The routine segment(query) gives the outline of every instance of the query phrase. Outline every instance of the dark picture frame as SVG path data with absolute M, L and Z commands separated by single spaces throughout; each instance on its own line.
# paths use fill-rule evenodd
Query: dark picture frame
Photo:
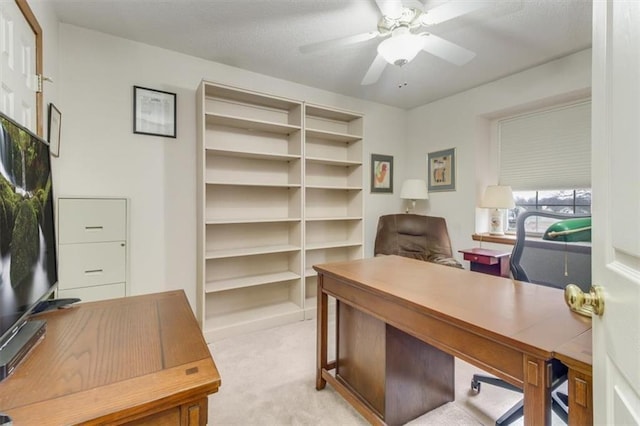
M 51 155 L 55 157 L 59 157 L 60 147 L 61 123 L 61 113 L 58 109 L 53 103 L 50 102 L 48 110 L 48 140 L 50 148 Z
M 138 86 L 133 86 L 133 132 L 139 134 L 176 138 L 176 116 L 177 118 L 176 103 L 177 95 L 174 93 Z
M 456 157 L 455 148 L 451 148 L 445 150 L 428 153 L 427 163 L 428 173 L 427 179 L 429 192 L 448 191 L 456 191 Z
M 371 193 L 393 193 L 393 156 L 377 154 L 371 154 Z

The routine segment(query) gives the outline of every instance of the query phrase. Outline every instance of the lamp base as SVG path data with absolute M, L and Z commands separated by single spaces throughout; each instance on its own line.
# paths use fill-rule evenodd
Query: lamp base
M 416 200 L 411 200 L 411 207 L 410 209 L 408 205 L 405 210 L 405 214 L 409 214 L 411 211 L 415 211 Z
M 489 235 L 504 235 L 504 228 L 503 221 L 504 215 L 502 209 L 493 209 L 491 212 L 490 220 L 490 224 Z

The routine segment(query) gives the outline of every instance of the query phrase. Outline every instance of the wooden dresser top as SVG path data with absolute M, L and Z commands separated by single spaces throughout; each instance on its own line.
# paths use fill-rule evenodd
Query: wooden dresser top
M 14 424 L 75 424 L 99 419 L 105 421 L 128 415 L 133 412 L 151 408 L 160 401 L 179 400 L 192 396 L 216 392 L 220 384 L 220 376 L 184 293 L 180 290 L 104 301 L 78 304 L 70 308 L 52 311 L 36 316 L 47 321 L 47 331 L 45 337 L 7 379 L 0 383 L 0 410 L 12 417 Z

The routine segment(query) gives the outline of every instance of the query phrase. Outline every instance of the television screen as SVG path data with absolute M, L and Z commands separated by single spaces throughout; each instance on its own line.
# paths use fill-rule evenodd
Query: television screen
M 57 282 L 57 278 L 51 173 L 48 143 L 0 112 L 0 349 L 17 330 L 37 303 L 51 294 Z

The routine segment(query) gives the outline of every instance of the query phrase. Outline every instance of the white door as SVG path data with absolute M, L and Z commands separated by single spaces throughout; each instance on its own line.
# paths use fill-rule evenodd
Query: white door
M 593 154 L 592 158 L 593 220 L 593 283 L 604 288 L 605 304 L 603 317 L 593 317 L 593 373 L 594 424 L 599 425 L 640 425 L 640 0 L 594 0 L 592 112 L 592 134 Z
M 0 0 L 0 110 L 34 132 L 37 132 L 36 82 L 35 78 L 36 72 L 36 36 L 14 0 Z

